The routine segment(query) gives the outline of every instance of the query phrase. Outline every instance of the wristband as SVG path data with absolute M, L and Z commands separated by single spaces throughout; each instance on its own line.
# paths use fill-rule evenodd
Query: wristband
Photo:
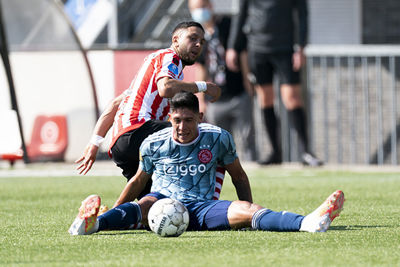
M 205 92 L 207 89 L 207 85 L 205 81 L 195 81 L 195 83 L 198 88 L 198 92 Z
M 90 143 L 94 145 L 95 146 L 99 147 L 102 142 L 103 142 L 105 138 L 101 136 L 97 135 L 93 135 L 90 140 Z

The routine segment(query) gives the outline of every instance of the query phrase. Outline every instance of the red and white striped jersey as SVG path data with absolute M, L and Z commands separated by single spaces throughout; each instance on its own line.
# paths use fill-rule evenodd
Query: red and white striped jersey
M 156 51 L 145 58 L 144 62 L 136 76 L 131 83 L 130 87 L 124 92 L 125 96 L 123 100 L 120 104 L 113 123 L 111 147 L 121 135 L 131 130 L 137 129 L 147 121 L 152 119 L 157 120 L 166 120 L 170 108 L 168 99 L 161 97 L 158 93 L 157 82 L 160 78 L 167 77 L 178 80 L 183 80 L 183 66 L 180 58 L 173 49 L 167 48 Z

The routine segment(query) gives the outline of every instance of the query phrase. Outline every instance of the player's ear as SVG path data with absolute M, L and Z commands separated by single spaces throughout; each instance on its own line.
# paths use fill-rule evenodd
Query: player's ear
M 176 48 L 179 47 L 179 31 L 173 35 L 172 38 L 172 46 Z
M 203 112 L 199 112 L 199 122 L 202 122 L 204 117 L 204 113 Z

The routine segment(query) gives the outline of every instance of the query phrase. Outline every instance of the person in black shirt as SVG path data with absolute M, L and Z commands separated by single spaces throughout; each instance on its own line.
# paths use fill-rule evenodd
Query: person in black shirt
M 231 19 L 226 16 L 217 17 L 212 14 L 212 6 L 209 0 L 188 0 L 188 6 L 194 20 L 202 24 L 206 32 L 205 35 L 206 43 L 203 49 L 203 54 L 198 58 L 199 67 L 196 73 L 196 79 L 201 80 L 209 80 L 218 85 L 221 89 L 221 95 L 218 101 L 212 103 L 208 103 L 203 95 L 198 95 L 200 102 L 201 110 L 205 115 L 205 119 L 209 122 L 234 133 L 235 138 L 241 158 L 247 161 L 255 160 L 255 147 L 254 130 L 252 116 L 252 101 L 249 95 L 251 89 L 248 86 L 249 93 L 246 91 L 245 84 L 251 86 L 247 79 L 241 71 L 235 72 L 231 71 L 226 67 L 225 58 L 225 53 L 229 35 Z
M 274 102 L 273 75 L 277 73 L 281 85 L 280 91 L 284 105 L 288 111 L 290 123 L 298 133 L 299 139 L 303 147 L 302 162 L 307 165 L 316 166 L 323 164 L 309 151 L 306 120 L 303 101 L 301 96 L 300 77 L 299 72 L 305 61 L 303 50 L 307 42 L 307 5 L 306 0 L 241 0 L 239 14 L 233 19 L 226 57 L 227 66 L 232 70 L 238 70 L 238 51 L 243 49 L 242 37 L 247 37 L 248 42 L 247 47 L 249 54 L 249 66 L 254 78 L 255 87 L 263 113 L 267 132 L 271 142 L 273 151 L 268 160 L 259 163 L 264 164 L 277 164 L 282 162 L 281 152 L 278 133 L 278 123 L 273 106 Z

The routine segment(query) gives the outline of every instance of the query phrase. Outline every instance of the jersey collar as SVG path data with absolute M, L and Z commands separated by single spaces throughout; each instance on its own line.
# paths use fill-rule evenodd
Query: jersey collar
M 197 131 L 198 129 L 198 136 L 192 141 L 188 143 L 184 143 L 184 144 L 177 141 L 173 138 L 173 129 L 171 126 L 171 138 L 174 143 L 180 146 L 189 146 L 197 142 L 200 137 L 200 131 L 198 127 Z

